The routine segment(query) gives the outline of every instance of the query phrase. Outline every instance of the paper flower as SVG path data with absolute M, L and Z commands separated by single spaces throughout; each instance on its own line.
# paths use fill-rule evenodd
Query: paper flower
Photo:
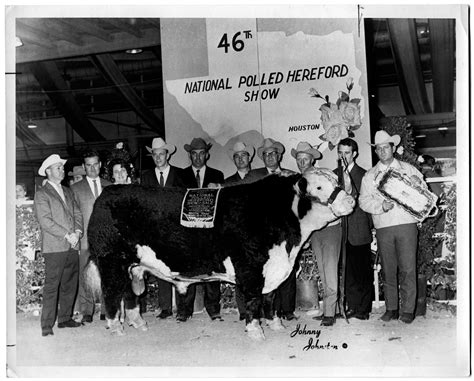
M 400 156 L 403 155 L 404 149 L 404 147 L 400 145 L 396 150 L 396 151 Z
M 325 133 L 319 137 L 320 139 L 328 142 L 328 146 L 331 151 L 342 139 L 349 137 L 354 137 L 354 131 L 361 127 L 360 102 L 359 98 L 350 99 L 350 92 L 354 85 L 353 78 L 348 78 L 346 82 L 347 93 L 343 91 L 339 91 L 336 103 L 330 102 L 328 94 L 324 97 L 320 95 L 318 91 L 314 88 L 309 88 L 309 93 L 311 97 L 320 98 L 326 102 L 318 109 L 321 111 L 321 120 Z

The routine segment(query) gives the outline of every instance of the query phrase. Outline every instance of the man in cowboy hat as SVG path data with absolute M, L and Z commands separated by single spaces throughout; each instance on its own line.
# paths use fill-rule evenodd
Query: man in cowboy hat
M 81 181 L 86 174 L 84 168 L 81 166 L 74 166 L 72 171 L 70 171 L 68 172 L 68 176 L 73 178 L 70 181 L 69 179 L 69 184 L 71 185 L 80 181 Z
M 371 252 L 372 235 L 371 230 L 372 225 L 370 216 L 357 205 L 352 213 L 347 217 L 347 235 L 345 244 L 346 252 L 345 295 L 348 308 L 346 312 L 346 318 L 354 317 L 360 320 L 368 320 L 372 307 L 373 276 Z M 366 170 L 360 167 L 355 161 L 358 155 L 358 144 L 353 139 L 345 138 L 338 143 L 338 155 L 341 159 L 343 165 L 339 168 L 349 175 L 352 188 L 352 195 L 356 201 L 358 200 L 362 179 L 366 172 Z
M 201 138 L 194 138 L 190 144 L 185 144 L 184 148 L 189 154 L 191 165 L 183 170 L 182 175 L 182 179 L 185 187 L 190 188 L 204 188 L 213 186 L 224 183 L 224 176 L 222 172 L 206 165 L 210 156 L 209 151 L 212 146 L 212 143 L 207 143 Z M 207 282 L 202 285 L 204 292 L 204 300 L 205 308 L 212 320 L 221 320 L 220 311 L 220 282 Z M 194 308 L 194 301 L 196 290 L 196 285 L 189 285 L 186 295 L 177 294 L 177 320 L 183 322 L 192 316 Z
M 302 174 L 303 173 L 310 168 L 312 168 L 316 160 L 320 159 L 322 155 L 320 151 L 313 147 L 307 142 L 299 142 L 296 148 L 291 149 L 291 154 L 296 160 L 298 168 Z
M 225 179 L 225 184 L 239 183 L 244 182 L 248 182 L 250 178 L 249 174 L 251 169 L 250 164 L 253 158 L 255 151 L 254 147 L 247 145 L 241 141 L 237 141 L 234 145 L 232 149 L 229 150 L 229 156 L 233 161 L 237 169 L 236 173 L 230 176 Z
M 406 324 L 413 322 L 416 304 L 417 284 L 416 258 L 417 246 L 417 222 L 412 215 L 393 202 L 386 200 L 376 189 L 376 180 L 390 168 L 409 176 L 420 185 L 426 187 L 421 173 L 413 166 L 405 162 L 395 159 L 394 154 L 401 139 L 399 135 L 390 136 L 386 131 L 382 130 L 376 132 L 374 146 L 379 162 L 373 167 L 367 171 L 362 180 L 359 202 L 361 209 L 372 215 L 373 223 L 376 230 L 377 242 L 384 273 L 384 290 L 386 311 L 380 319 L 387 321 L 398 318 Z M 400 282 L 400 312 L 399 314 L 398 278 Z
M 252 181 L 257 180 L 271 174 L 278 174 L 285 170 L 280 167 L 280 164 L 285 148 L 281 143 L 270 138 L 265 138 L 262 143 L 262 144 L 257 150 L 258 157 L 263 160 L 265 166 L 251 171 L 250 174 Z M 275 311 L 279 317 L 288 320 L 292 320 L 297 318 L 294 314 L 296 303 L 296 273 L 294 268 L 287 279 L 275 290 L 274 305 Z
M 252 178 L 259 179 L 273 173 L 281 173 L 280 163 L 285 149 L 281 143 L 270 138 L 263 139 L 263 141 L 261 146 L 257 149 L 257 155 L 264 163 L 264 167 L 252 170 L 251 173 Z
M 60 185 L 65 176 L 64 167 L 66 160 L 62 159 L 57 154 L 53 154 L 44 160 L 38 171 L 39 175 L 48 177 L 46 183 L 36 192 L 34 205 L 37 218 L 41 228 L 42 242 L 42 252 L 45 262 L 45 278 L 43 290 L 43 302 L 41 318 L 42 336 L 54 335 L 52 328 L 58 314 L 58 328 L 74 328 L 82 325 L 72 319 L 74 302 L 77 290 L 79 273 L 78 242 L 84 230 L 82 214 L 74 198 L 73 192 L 68 188 Z
M 87 229 L 96 198 L 101 194 L 103 188 L 111 184 L 110 182 L 99 177 L 101 167 L 101 163 L 98 152 L 94 150 L 88 150 L 83 155 L 83 168 L 86 174 L 84 179 L 72 185 L 71 187 L 84 219 L 84 233 L 81 241 L 79 265 L 80 276 L 77 306 L 82 316 L 82 322 L 91 324 L 95 310 L 95 299 L 93 295 L 89 290 L 82 276 L 84 270 L 88 262 L 90 254 L 87 236 Z M 105 308 L 104 303 L 101 303 L 101 319 L 105 321 Z
M 150 154 L 155 164 L 155 168 L 144 172 L 141 178 L 141 184 L 146 186 L 177 187 L 184 187 L 182 179 L 182 169 L 169 164 L 170 157 L 176 150 L 175 146 L 167 143 L 160 137 L 153 139 L 151 147 L 145 146 Z M 158 296 L 158 301 L 161 311 L 157 317 L 161 319 L 165 319 L 172 316 L 172 300 L 173 286 L 168 282 L 157 278 L 158 287 L 159 291 Z

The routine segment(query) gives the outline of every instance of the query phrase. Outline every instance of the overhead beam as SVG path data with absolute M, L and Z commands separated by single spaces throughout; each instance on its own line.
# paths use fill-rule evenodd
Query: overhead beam
M 105 139 L 94 126 L 86 117 L 82 110 L 77 103 L 66 83 L 54 62 L 48 61 L 29 64 L 29 68 L 43 89 L 51 100 L 63 115 L 65 119 L 77 133 L 80 137 L 86 141 L 101 141 Z
M 107 54 L 93 55 L 91 59 L 98 69 L 110 83 L 116 86 L 116 90 L 124 97 L 131 107 L 138 115 L 151 129 L 155 131 L 161 136 L 165 136 L 164 124 L 163 120 L 150 110 L 136 92 L 130 85 L 113 59 L 111 55 Z
M 32 131 L 27 125 L 21 117 L 17 114 L 16 117 L 16 136 L 21 140 L 22 140 L 24 145 L 28 145 L 27 142 L 31 143 L 33 145 L 45 145 L 45 142 L 37 136 L 37 134 Z
M 106 18 L 104 21 L 116 27 L 122 31 L 124 31 L 138 38 L 142 38 L 143 37 L 143 33 L 136 27 L 132 25 L 128 22 L 128 19 L 114 18 Z
M 84 33 L 92 36 L 107 42 L 112 42 L 113 38 L 108 31 L 100 27 L 95 23 L 92 22 L 87 19 L 58 18 L 58 22 L 62 23 L 67 26 L 74 29 L 79 30 Z
M 59 19 L 53 18 L 22 18 L 21 23 L 40 31 L 46 34 L 51 37 L 57 38 L 59 40 L 63 40 L 74 44 L 79 46 L 83 46 L 84 42 L 82 41 L 81 36 L 76 29 L 69 28 L 69 27 L 57 21 Z

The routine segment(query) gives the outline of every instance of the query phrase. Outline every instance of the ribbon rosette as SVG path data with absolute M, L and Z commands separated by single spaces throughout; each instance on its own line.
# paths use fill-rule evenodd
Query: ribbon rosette
M 322 125 L 325 131 L 320 137 L 321 140 L 328 142 L 329 149 L 331 150 L 343 139 L 349 137 L 354 137 L 354 131 L 361 127 L 360 104 L 360 98 L 350 99 L 350 92 L 353 87 L 353 79 L 349 78 L 346 83 L 346 87 L 349 92 L 340 91 L 336 103 L 330 102 L 327 95 L 323 98 L 316 89 L 311 88 L 308 93 L 313 97 L 322 99 L 326 102 L 320 108 Z

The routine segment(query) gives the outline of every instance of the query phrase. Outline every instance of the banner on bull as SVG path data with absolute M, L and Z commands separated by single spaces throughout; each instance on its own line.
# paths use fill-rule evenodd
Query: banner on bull
M 281 167 L 298 170 L 290 152 L 302 140 L 320 148 L 324 156 L 319 165 L 331 168 L 336 164 L 336 152 L 331 150 L 339 138 L 353 136 L 363 149 L 359 154 L 359 165 L 371 167 L 370 150 L 365 143 L 370 141 L 364 39 L 357 27 L 357 20 L 339 19 L 163 19 L 162 24 L 162 39 L 165 115 L 167 140 L 178 144 L 198 136 L 206 138 L 214 144 L 209 162 L 229 175 L 236 170 L 225 153 L 238 139 L 257 148 L 265 137 L 270 137 L 281 142 L 286 148 Z M 339 107 L 342 115 L 350 119 L 350 128 L 331 127 L 337 123 Z M 178 152 L 174 160 L 180 161 L 183 166 L 187 165 L 186 152 Z M 252 168 L 264 166 L 256 156 Z
M 188 189 L 182 202 L 181 215 L 181 225 L 186 227 L 197 228 L 210 228 L 214 227 L 214 223 L 217 207 L 218 198 L 221 188 L 194 188 L 192 189 Z

